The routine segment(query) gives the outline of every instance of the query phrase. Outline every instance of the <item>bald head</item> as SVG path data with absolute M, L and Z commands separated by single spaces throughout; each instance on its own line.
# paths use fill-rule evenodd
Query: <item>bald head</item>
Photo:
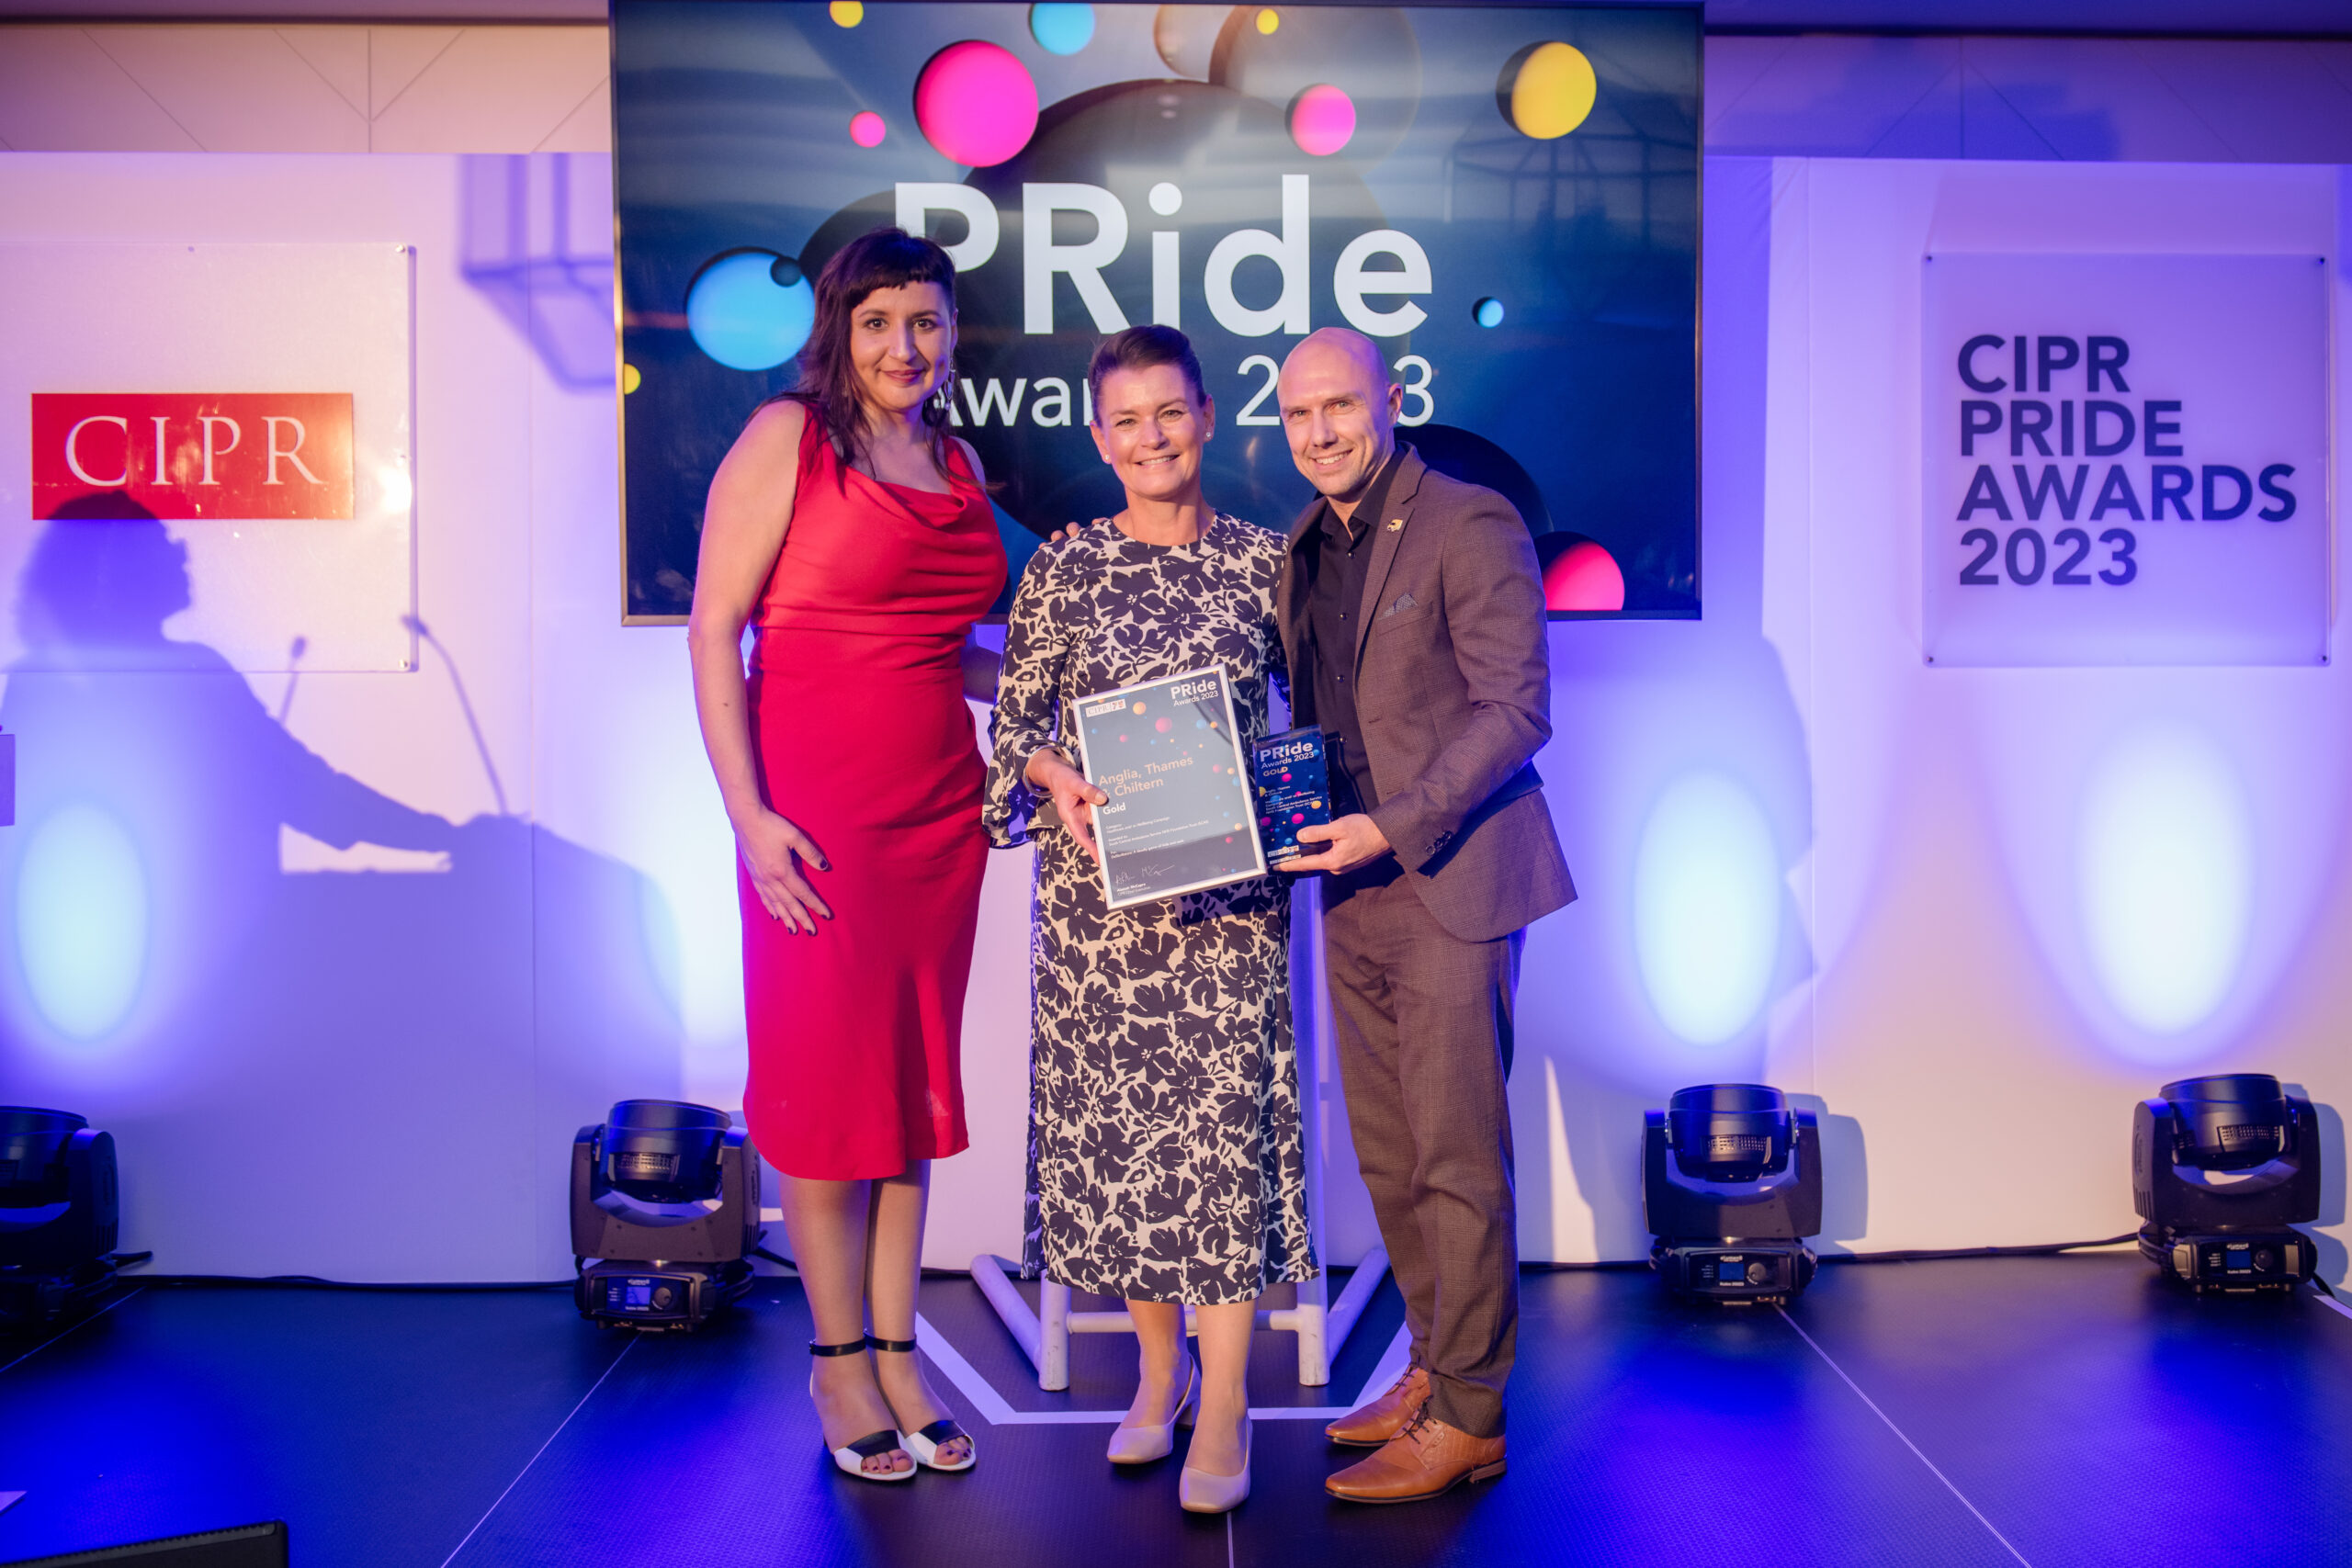
M 1379 348 L 1365 335 L 1345 328 L 1324 328 L 1308 334 L 1290 352 L 1280 371 L 1278 391 L 1287 440 L 1299 471 L 1346 517 L 1395 451 L 1395 422 L 1401 406 L 1401 389 L 1390 380 Z
M 1385 389 L 1388 383 L 1386 368 L 1378 346 L 1366 335 L 1348 328 L 1326 327 L 1311 332 L 1289 353 L 1282 373 L 1288 378 L 1295 366 L 1304 373 L 1336 361 L 1346 364 L 1367 389 Z

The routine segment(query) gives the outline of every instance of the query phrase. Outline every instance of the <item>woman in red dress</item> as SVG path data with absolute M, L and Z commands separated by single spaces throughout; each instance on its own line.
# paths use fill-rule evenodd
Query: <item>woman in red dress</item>
M 938 245 L 891 228 L 854 240 L 822 269 L 797 390 L 758 409 L 715 476 L 707 508 L 689 635 L 701 731 L 737 839 L 750 1063 L 744 1115 L 759 1150 L 780 1171 L 784 1217 L 815 1325 L 811 1390 L 827 1447 L 842 1471 L 876 1482 L 911 1479 L 917 1462 L 946 1471 L 969 1467 L 973 1447 L 927 1387 L 913 1350 L 915 1303 L 931 1162 L 967 1146 L 959 1074 L 959 1033 L 987 844 L 978 824 L 983 769 L 965 697 L 989 695 L 991 663 L 967 638 L 1001 588 L 1007 566 L 976 456 L 944 429 L 956 329 L 952 265 Z M 741 653 L 743 628 L 757 624 L 748 679 Z

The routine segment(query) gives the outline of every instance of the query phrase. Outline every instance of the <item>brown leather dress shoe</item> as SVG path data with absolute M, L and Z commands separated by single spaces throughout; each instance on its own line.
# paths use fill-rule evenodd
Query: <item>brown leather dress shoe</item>
M 1343 1500 L 1379 1504 L 1402 1503 L 1440 1496 L 1464 1482 L 1484 1480 L 1501 1475 L 1505 1468 L 1505 1437 L 1479 1438 L 1436 1419 L 1422 1406 L 1402 1430 L 1376 1452 L 1327 1479 L 1327 1493 Z
M 1326 1427 L 1326 1438 L 1334 1444 L 1377 1449 L 1397 1434 L 1427 1401 L 1430 1389 L 1428 1372 L 1419 1366 L 1410 1366 L 1380 1397 Z

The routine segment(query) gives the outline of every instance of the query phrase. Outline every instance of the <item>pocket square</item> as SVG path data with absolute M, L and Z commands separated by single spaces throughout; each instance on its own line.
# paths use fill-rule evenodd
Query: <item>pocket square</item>
M 1419 603 L 1408 590 L 1397 598 L 1387 610 L 1386 615 L 1392 615 L 1419 607 Z

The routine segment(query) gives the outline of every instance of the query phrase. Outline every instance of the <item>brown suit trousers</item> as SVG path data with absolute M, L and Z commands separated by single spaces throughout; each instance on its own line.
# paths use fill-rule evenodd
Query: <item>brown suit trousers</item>
M 1401 877 L 1327 904 L 1324 930 L 1337 1045 L 1354 1146 L 1407 1313 L 1414 1363 L 1430 1372 L 1432 1416 L 1476 1437 L 1495 1436 L 1504 1428 L 1504 1389 L 1515 1355 L 1518 1264 L 1511 1126 L 1505 1086 L 1513 1048 L 1512 1010 L 1522 932 L 1475 943 L 1451 935 L 1425 908 L 1410 880 Z

